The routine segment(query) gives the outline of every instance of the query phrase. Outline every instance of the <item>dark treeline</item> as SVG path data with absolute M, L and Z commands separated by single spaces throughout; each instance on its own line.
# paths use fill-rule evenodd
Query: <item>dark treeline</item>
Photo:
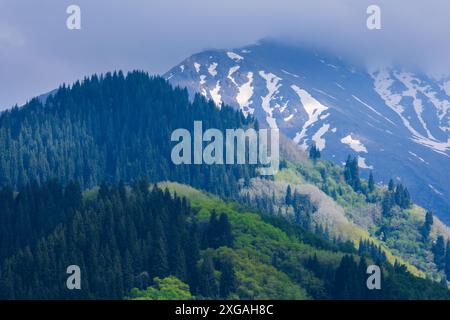
M 33 99 L 22 108 L 15 108 L 0 114 L 0 185 L 18 187 L 34 182 L 44 182 L 51 178 L 57 178 L 63 182 L 78 180 L 82 188 L 98 185 L 103 182 L 131 181 L 137 177 L 146 176 L 152 183 L 168 179 L 185 183 L 224 196 L 232 196 L 236 191 L 238 178 L 247 179 L 255 174 L 255 166 L 235 165 L 174 165 L 171 160 L 171 150 L 175 143 L 171 141 L 171 133 L 178 128 L 184 128 L 192 132 L 194 120 L 202 120 L 204 129 L 215 128 L 221 130 L 258 125 L 250 118 L 246 119 L 241 112 L 225 106 L 220 109 L 211 102 L 198 95 L 190 103 L 186 89 L 174 88 L 160 77 L 150 77 L 144 72 L 133 72 L 125 75 L 120 72 L 101 76 L 95 75 L 69 87 L 63 86 L 48 98 L 44 105 L 37 99 Z
M 174 276 L 189 285 L 189 289 L 196 298 L 226 298 L 235 293 L 240 284 L 237 276 L 238 260 L 221 261 L 214 250 L 223 246 L 236 251 L 233 227 L 227 215 L 212 210 L 209 220 L 197 222 L 196 213 L 186 200 L 154 186 L 149 188 L 147 180 L 140 180 L 129 187 L 122 183 L 111 185 L 102 184 L 99 188 L 82 193 L 77 183 L 70 183 L 64 187 L 56 181 L 25 187 L 15 194 L 6 188 L 1 191 L 1 202 L 0 213 L 2 228 L 1 248 L 10 248 L 11 252 L 3 249 L 0 264 L 0 299 L 121 299 L 130 295 L 132 288 L 144 289 L 153 284 L 153 279 Z M 321 259 L 314 255 L 304 262 L 294 259 L 293 254 L 281 246 L 275 250 L 270 263 L 273 267 L 289 276 L 294 282 L 304 285 L 310 296 L 316 299 L 414 299 L 449 298 L 449 291 L 439 284 L 412 276 L 400 265 L 391 266 L 377 247 L 367 242 L 361 242 L 359 255 L 352 246 L 347 246 L 343 243 L 334 244 L 316 235 L 309 234 L 303 228 L 273 215 L 263 219 L 275 227 L 321 251 Z M 367 274 L 365 269 L 371 260 L 383 269 L 382 290 L 368 291 L 366 284 Z M 66 270 L 69 265 L 79 265 L 81 272 L 81 290 L 68 290 L 66 286 L 67 275 Z M 337 265 L 324 258 L 324 252 L 340 252 L 344 254 L 341 262 Z M 305 268 L 310 271 L 321 285 L 309 280 Z M 36 216 L 36 212 L 48 212 L 49 214 Z
M 133 287 L 144 288 L 151 284 L 152 279 L 172 275 L 189 284 L 192 292 L 199 296 L 208 295 L 207 274 L 202 272 L 200 250 L 212 247 L 231 246 L 233 242 L 230 226 L 226 215 L 213 215 L 210 222 L 198 227 L 193 218 L 193 213 L 186 200 L 155 187 L 150 190 L 147 181 L 143 180 L 128 188 L 123 184 L 111 186 L 102 185 L 98 191 L 94 191 L 83 200 L 78 186 L 72 183 L 63 188 L 56 180 L 39 187 L 34 185 L 23 189 L 14 197 L 8 188 L 1 191 L 0 212 L 2 257 L 0 263 L 0 299 L 107 299 L 121 299 L 127 296 Z M 68 265 L 78 265 L 81 270 L 81 285 L 83 290 L 70 290 L 66 289 L 67 269 Z

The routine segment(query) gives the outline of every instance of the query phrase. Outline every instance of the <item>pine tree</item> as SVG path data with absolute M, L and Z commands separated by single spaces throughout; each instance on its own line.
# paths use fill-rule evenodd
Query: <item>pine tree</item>
M 358 266 L 354 260 L 353 256 L 349 255 L 345 255 L 342 259 L 335 273 L 334 281 L 332 290 L 334 298 L 339 300 L 354 299 L 361 299 L 361 289 L 360 276 L 358 270 Z
M 285 204 L 289 206 L 290 205 L 292 205 L 292 192 L 291 187 L 289 184 L 287 187 L 285 200 Z
M 313 143 L 310 148 L 309 152 L 309 156 L 311 160 L 312 159 L 314 163 L 319 159 L 320 159 L 321 155 L 320 151 L 317 147 L 315 143 Z
M 203 261 L 200 270 L 199 290 L 200 294 L 204 297 L 213 298 L 217 297 L 218 291 L 214 270 L 213 262 L 212 258 L 210 254 L 206 254 L 203 259 Z
M 388 185 L 388 191 L 393 192 L 394 192 L 395 188 L 395 184 L 393 180 L 391 178 Z
M 445 266 L 446 249 L 445 246 L 444 237 L 441 235 L 439 235 L 434 246 L 433 245 L 434 260 L 438 270 L 443 270 Z
M 228 215 L 224 213 L 223 212 L 220 216 L 217 226 L 217 230 L 219 234 L 219 241 L 218 246 L 226 246 L 231 248 L 233 245 L 233 240 L 234 242 L 233 236 L 231 230 L 231 225 L 228 218 Z
M 426 241 L 430 238 L 429 237 L 431 231 L 431 228 L 433 224 L 433 213 L 429 211 L 428 210 L 425 217 L 425 221 L 421 231 L 421 232 L 425 242 Z
M 368 189 L 370 193 L 374 191 L 375 189 L 375 184 L 373 174 L 371 170 L 369 177 L 368 184 Z
M 358 157 L 353 158 L 349 155 L 345 164 L 344 171 L 344 176 L 345 180 L 356 192 L 361 191 L 361 183 L 359 173 Z
M 449 280 L 450 280 L 450 240 L 448 240 L 446 246 L 445 263 L 445 270 L 444 270 L 446 275 L 446 279 Z
M 220 279 L 220 297 L 224 299 L 225 299 L 232 293 L 236 290 L 237 282 L 237 281 L 234 269 L 232 263 L 228 261 L 224 262 L 226 263 L 223 263 L 221 271 L 222 271 Z

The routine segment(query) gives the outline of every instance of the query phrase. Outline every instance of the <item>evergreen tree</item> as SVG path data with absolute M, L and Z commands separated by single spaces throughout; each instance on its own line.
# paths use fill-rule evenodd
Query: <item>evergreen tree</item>
M 218 291 L 217 284 L 215 276 L 215 272 L 212 258 L 210 254 L 206 254 L 203 259 L 203 261 L 200 269 L 199 292 L 203 297 L 207 297 L 214 298 L 218 296 Z
M 228 262 L 223 263 L 221 271 L 220 284 L 220 297 L 224 299 L 228 298 L 230 294 L 234 292 L 236 290 L 237 282 L 237 281 L 234 269 L 232 263 Z
M 447 241 L 446 247 L 445 264 L 445 273 L 447 281 L 449 278 L 450 280 L 450 241 Z
M 319 159 L 320 159 L 321 155 L 320 151 L 317 147 L 315 143 L 313 143 L 310 148 L 309 151 L 309 155 L 310 159 L 312 159 L 314 163 Z
M 395 184 L 393 180 L 394 179 L 390 179 L 388 186 L 388 191 L 393 192 L 395 189 Z
M 344 171 L 344 176 L 345 180 L 356 192 L 361 191 L 361 183 L 359 173 L 358 157 L 354 157 L 354 158 L 349 155 L 345 164 Z
M 433 213 L 429 211 L 427 211 L 424 224 L 422 227 L 422 235 L 424 239 L 424 241 L 426 241 L 430 238 L 429 237 L 431 231 L 431 228 L 433 224 Z
M 373 175 L 372 170 L 369 175 L 368 185 L 368 189 L 370 193 L 374 191 L 375 189 L 375 184 Z
M 286 191 L 285 204 L 289 206 L 290 205 L 292 205 L 292 192 L 291 187 L 289 184 Z
M 360 276 L 358 270 L 358 266 L 351 255 L 345 255 L 342 259 L 335 273 L 334 281 L 333 286 L 333 297 L 338 300 L 357 299 L 361 299 L 361 289 Z
M 233 245 L 233 241 L 234 241 L 231 229 L 231 225 L 228 218 L 228 215 L 224 213 L 223 212 L 220 216 L 217 226 L 217 230 L 219 234 L 219 241 L 218 245 L 221 246 L 226 246 L 231 248 Z
M 445 266 L 446 249 L 445 246 L 444 237 L 440 234 L 437 238 L 436 242 L 433 247 L 434 259 L 436 265 L 438 269 L 439 270 L 443 270 Z

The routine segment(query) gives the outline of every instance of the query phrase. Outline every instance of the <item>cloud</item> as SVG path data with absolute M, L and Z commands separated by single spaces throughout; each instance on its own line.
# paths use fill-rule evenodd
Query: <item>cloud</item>
M 0 55 L 5 55 L 12 49 L 16 49 L 24 45 L 25 43 L 25 39 L 23 35 L 17 30 L 8 25 L 4 24 L 5 23 L 0 23 Z
M 153 73 L 162 73 L 189 55 L 207 48 L 227 48 L 245 45 L 266 37 L 280 38 L 295 44 L 318 46 L 359 62 L 370 63 L 400 63 L 436 73 L 450 73 L 450 37 L 450 19 L 446 18 L 450 10 L 450 4 L 447 0 L 409 1 L 375 0 L 244 0 L 154 0 L 150 1 L 136 0 L 126 2 L 119 0 L 41 0 L 37 6 L 23 1 L 2 0 L 0 4 L 0 58 L 0 88 L 4 89 L 0 98 L 0 108 L 23 102 L 33 96 L 52 89 L 63 82 L 71 82 L 91 73 L 119 69 L 143 69 Z M 82 8 L 82 31 L 69 31 L 66 27 L 66 7 L 75 2 Z M 366 9 L 372 3 L 381 7 L 382 29 L 370 31 L 366 27 Z

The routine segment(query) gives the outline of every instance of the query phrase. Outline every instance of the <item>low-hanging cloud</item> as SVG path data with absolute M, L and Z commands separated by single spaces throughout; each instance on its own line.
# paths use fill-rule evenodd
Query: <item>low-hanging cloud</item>
M 253 43 L 262 38 L 278 38 L 300 45 L 311 45 L 329 50 L 360 63 L 401 63 L 436 74 L 450 73 L 450 21 L 447 17 L 450 12 L 450 2 L 443 0 L 413 1 L 371 0 L 316 0 L 312 1 L 294 0 L 150 0 L 131 0 L 126 2 L 118 0 L 42 0 L 37 3 L 29 1 L 1 0 L 0 8 L 0 108 L 5 108 L 57 87 L 62 82 L 70 82 L 96 72 L 103 72 L 119 69 L 126 70 L 143 69 L 153 73 L 162 73 L 189 55 L 207 48 L 220 48 L 235 47 Z M 82 30 L 71 31 L 66 28 L 66 8 L 71 4 L 80 5 L 82 14 Z M 373 3 L 381 8 L 382 30 L 368 30 L 366 26 L 366 9 Z

